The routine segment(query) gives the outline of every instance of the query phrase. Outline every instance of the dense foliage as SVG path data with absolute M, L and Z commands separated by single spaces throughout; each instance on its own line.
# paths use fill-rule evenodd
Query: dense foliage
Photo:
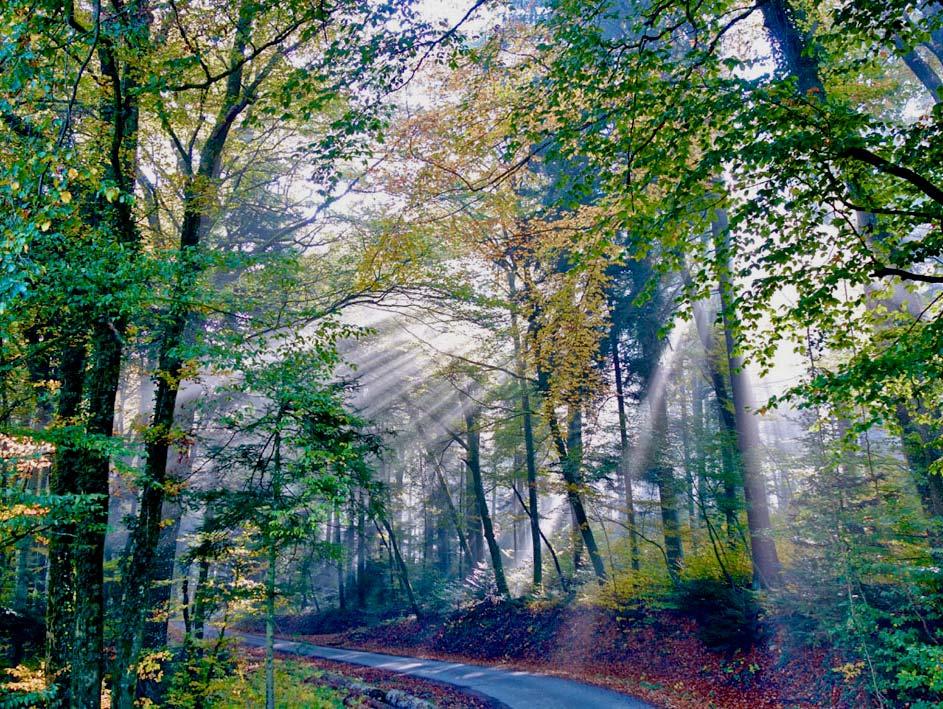
M 418 621 L 488 598 L 523 618 L 546 603 L 596 608 L 617 619 L 690 618 L 708 651 L 740 658 L 761 642 L 834 653 L 833 701 L 930 707 L 943 704 L 941 577 L 943 557 L 943 291 L 943 7 L 938 2 L 782 0 L 638 3 L 631 0 L 470 1 L 443 12 L 412 1 L 10 0 L 0 12 L 0 621 L 8 677 L 0 701 L 11 706 L 221 706 L 249 695 L 273 708 L 281 693 L 273 648 L 278 619 L 299 616 L 328 631 L 413 613 Z M 257 617 L 266 634 L 265 672 L 247 679 L 229 676 L 242 661 L 228 638 Z M 296 702 L 333 702 L 337 692 L 313 688 Z

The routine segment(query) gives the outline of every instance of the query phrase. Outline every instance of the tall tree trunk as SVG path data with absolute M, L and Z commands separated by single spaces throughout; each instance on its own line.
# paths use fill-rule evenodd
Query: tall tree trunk
M 396 537 L 392 527 L 387 519 L 383 516 L 382 521 L 383 526 L 386 531 L 390 541 L 390 548 L 399 572 L 401 584 L 406 592 L 412 610 L 418 620 L 421 616 L 421 610 L 418 604 L 408 576 L 408 569 L 400 552 Z
M 367 601 L 366 595 L 367 587 L 367 545 L 365 525 L 366 493 L 362 488 L 358 491 L 359 498 L 357 508 L 357 580 L 356 578 L 358 607 L 362 609 L 366 607 Z
M 579 407 L 570 407 L 567 420 L 567 447 L 568 455 L 573 458 L 573 466 L 576 478 L 581 482 L 582 478 L 582 415 Z M 575 509 L 572 505 L 570 509 L 571 533 L 571 539 L 573 551 L 573 564 L 575 572 L 579 572 L 582 567 L 582 557 L 584 549 L 584 544 L 581 529 L 581 522 L 577 517 Z
M 75 628 L 72 662 L 72 701 L 83 707 L 99 707 L 101 702 L 101 688 L 104 666 L 104 552 L 108 515 L 110 454 L 85 449 L 77 479 L 77 491 L 91 502 L 88 513 L 76 528 L 74 551 L 75 579 L 81 579 L 81 590 L 75 589 Z M 114 415 L 122 355 L 122 345 L 119 332 L 113 330 L 113 323 L 99 323 L 92 341 L 92 355 L 88 383 L 88 433 L 99 438 L 110 438 L 113 433 Z
M 340 554 L 336 562 L 337 591 L 338 601 L 338 607 L 341 611 L 346 609 L 346 599 L 344 569 L 344 560 L 345 552 L 341 544 L 342 537 L 341 526 L 341 517 L 339 508 L 335 504 L 333 516 L 333 523 L 334 543 L 338 554 Z
M 932 471 L 932 466 L 943 454 L 940 448 L 927 442 L 933 438 L 926 428 L 915 422 L 907 407 L 898 403 L 897 417 L 901 430 L 902 447 L 917 488 L 924 512 L 932 521 L 928 531 L 931 548 L 934 557 L 940 559 L 943 555 L 943 532 L 940 523 L 943 518 L 943 476 Z
M 681 537 L 677 493 L 677 482 L 672 468 L 669 463 L 667 445 L 667 391 L 657 385 L 649 390 L 649 398 L 651 409 L 651 468 L 658 489 L 667 567 L 672 579 L 676 578 L 683 562 L 683 549 Z
M 468 543 L 463 530 L 462 521 L 450 494 L 447 483 L 438 460 L 436 460 L 431 450 L 427 449 L 426 453 L 429 461 L 433 466 L 451 520 L 455 528 L 461 549 L 465 556 L 471 558 L 471 553 Z
M 104 659 L 104 553 L 108 514 L 110 454 L 97 447 L 84 451 L 76 490 L 94 501 L 88 517 L 76 530 L 74 557 L 76 578 L 82 579 L 82 591 L 76 593 L 74 646 L 72 670 L 72 701 L 80 706 L 94 708 L 100 706 Z M 116 184 L 122 195 L 132 196 L 135 189 L 139 116 L 137 80 L 133 72 L 120 67 L 120 50 L 111 34 L 98 43 L 97 50 L 102 74 L 110 80 L 112 97 L 102 102 L 101 115 L 104 122 L 112 126 L 105 170 L 106 177 Z M 100 439 L 111 438 L 114 432 L 115 402 L 119 386 L 123 351 L 123 337 L 127 323 L 123 314 L 117 311 L 100 315 L 91 328 L 92 353 L 87 386 L 89 412 L 87 430 L 90 435 Z M 99 197 L 96 211 L 105 217 L 118 245 L 133 253 L 140 247 L 140 239 L 130 199 L 118 199 L 110 203 Z M 151 16 L 135 1 L 120 18 L 122 42 L 137 44 L 147 41 Z
M 199 641 L 204 641 L 207 616 L 207 599 L 208 591 L 207 586 L 210 564 L 208 552 L 204 552 L 199 555 L 197 567 L 197 579 L 193 594 L 194 601 L 193 606 L 193 627 L 194 637 Z
M 725 376 L 720 364 L 714 336 L 714 328 L 705 302 L 697 302 L 693 308 L 695 325 L 704 351 L 705 361 L 710 381 L 715 397 L 720 435 L 720 450 L 723 475 L 723 495 L 718 501 L 718 506 L 725 517 L 728 542 L 732 542 L 736 537 L 738 500 L 735 488 L 741 479 L 735 450 L 736 442 L 736 425 L 733 402 L 730 398 Z
M 607 577 L 604 564 L 584 507 L 581 493 L 582 483 L 580 472 L 582 461 L 582 451 L 580 446 L 575 450 L 568 449 L 567 440 L 563 436 L 555 416 L 551 414 L 548 419 L 552 439 L 560 460 L 562 473 L 566 487 L 566 493 L 575 526 L 588 553 L 598 581 L 603 584 Z M 542 388 L 546 387 L 546 373 L 538 373 L 538 380 Z M 568 429 L 572 438 L 574 416 L 570 415 Z
M 914 49 L 907 51 L 903 41 L 895 34 L 894 41 L 895 47 L 902 52 L 901 56 L 904 62 L 918 80 L 923 84 L 935 103 L 940 103 L 943 99 L 941 92 L 943 85 L 940 76 L 930 64 Z
M 347 523 L 344 546 L 345 552 L 344 556 L 345 568 L 345 587 L 348 593 L 348 597 L 356 603 L 356 595 L 357 591 L 356 587 L 355 562 L 356 549 L 355 545 L 356 535 L 356 518 L 355 499 L 351 495 L 347 505 Z
M 169 448 L 172 444 L 175 405 L 186 361 L 182 353 L 191 312 L 189 296 L 201 272 L 197 251 L 207 227 L 207 211 L 206 188 L 219 180 L 224 148 L 233 124 L 252 99 L 243 88 L 244 56 L 259 7 L 253 0 L 241 0 L 233 41 L 229 53 L 230 72 L 226 79 L 225 92 L 219 113 L 202 149 L 196 174 L 188 174 L 184 189 L 184 201 L 176 268 L 170 306 L 160 340 L 154 411 L 146 447 L 145 482 L 141 497 L 138 518 L 130 536 L 129 549 L 123 562 L 120 632 L 116 639 L 115 682 L 113 701 L 116 709 L 132 709 L 137 678 L 134 668 L 141 647 L 154 552 L 158 544 Z
M 46 431 L 52 418 L 53 410 L 50 395 L 46 390 L 45 383 L 55 378 L 51 352 L 41 343 L 47 327 L 45 323 L 36 323 L 25 329 L 23 334 L 27 347 L 26 364 L 29 382 L 36 392 L 35 413 L 31 425 L 37 431 Z M 35 536 L 29 535 L 22 538 L 17 544 L 17 561 L 14 598 L 14 610 L 23 614 L 30 610 L 30 585 L 40 598 L 46 590 L 42 588 L 45 571 L 46 557 L 35 549 Z M 49 465 L 43 465 L 31 473 L 30 482 L 37 498 L 45 494 L 49 479 Z M 6 414 L 9 410 L 5 404 L 3 424 L 8 424 Z M 2 390 L 6 392 L 6 381 Z
M 781 567 L 772 533 L 765 476 L 762 468 L 761 445 L 756 415 L 750 410 L 753 404 L 751 386 L 741 358 L 737 353 L 734 338 L 735 322 L 733 285 L 730 275 L 729 232 L 725 213 L 719 210 L 712 226 L 718 257 L 722 259 L 720 270 L 720 297 L 735 419 L 740 466 L 742 472 L 755 585 L 766 588 L 779 586 L 781 582 Z
M 706 492 L 707 485 L 706 474 L 706 456 L 704 450 L 705 445 L 704 406 L 705 391 L 696 368 L 692 368 L 692 414 L 693 424 L 692 429 L 693 443 L 696 458 L 697 478 L 697 494 L 698 506 L 702 514 L 705 510 Z
M 467 463 L 464 472 L 464 492 L 463 496 L 465 533 L 468 544 L 469 557 L 467 557 L 468 571 L 472 570 L 483 558 L 484 552 L 484 542 L 480 510 L 477 501 L 474 478 Z M 466 441 L 466 446 L 470 445 L 471 441 Z M 470 451 L 465 454 L 471 456 Z
M 633 483 L 629 458 L 629 446 L 627 428 L 627 419 L 625 403 L 623 374 L 619 349 L 619 335 L 615 328 L 610 327 L 610 344 L 612 355 L 618 413 L 620 440 L 619 471 L 622 479 L 626 524 L 629 531 L 631 568 L 636 571 L 640 569 L 639 550 L 634 503 Z
M 820 68 L 817 59 L 817 48 L 812 38 L 800 31 L 795 21 L 795 11 L 786 0 L 773 0 L 762 7 L 765 26 L 779 50 L 779 61 L 785 71 L 796 77 L 800 90 L 806 92 L 811 88 L 818 88 L 820 98 L 825 98 L 824 87 L 820 79 Z M 929 465 L 936 461 L 943 452 L 934 444 L 939 432 L 915 426 L 907 411 L 914 403 L 903 401 L 896 407 L 897 422 L 902 434 L 903 448 L 924 509 L 931 518 L 931 527 L 938 527 L 943 519 L 939 501 L 943 492 L 943 483 L 938 475 L 926 476 Z M 858 212 L 858 221 L 864 233 L 877 234 L 877 216 L 871 213 Z M 937 28 L 931 32 L 927 46 L 939 59 L 943 54 L 943 30 Z M 919 313 L 923 310 L 912 295 L 900 289 L 900 303 L 906 303 L 911 312 Z M 939 13 L 942 6 L 936 2 L 924 4 L 924 8 L 930 16 Z M 930 85 L 923 83 L 937 103 L 941 97 L 937 86 L 931 81 Z M 935 545 L 932 537 L 939 533 L 931 529 L 931 544 Z M 854 185 L 849 186 L 854 192 Z
M 480 461 L 480 432 L 478 428 L 478 421 L 471 402 L 463 397 L 462 404 L 466 428 L 466 435 L 468 446 L 466 463 L 472 482 L 475 502 L 488 547 L 498 593 L 503 596 L 510 596 L 504 572 L 500 548 L 496 539 L 483 484 Z
M 689 423 L 688 403 L 687 398 L 688 391 L 686 382 L 681 377 L 680 386 L 680 435 L 682 446 L 682 456 L 687 488 L 686 492 L 688 523 L 691 535 L 692 547 L 696 549 L 697 543 L 697 518 L 695 510 L 695 480 L 692 445 L 690 440 L 691 434 Z
M 267 548 L 268 566 L 266 576 L 266 604 L 265 625 L 266 629 L 265 644 L 265 676 L 266 698 L 266 709 L 275 709 L 274 656 L 275 614 L 276 584 L 276 563 L 277 559 L 276 546 L 273 540 L 267 538 L 266 542 Z
M 512 300 L 511 329 L 515 362 L 515 370 L 519 384 L 527 478 L 528 496 L 528 513 L 530 524 L 533 562 L 532 579 L 535 591 L 539 591 L 542 586 L 542 558 L 536 456 L 530 396 L 530 385 L 526 376 L 526 368 L 517 312 L 517 292 L 513 265 L 508 270 L 509 292 Z
M 146 625 L 145 646 L 150 649 L 158 649 L 167 645 L 167 631 L 170 618 L 169 605 L 172 593 L 178 536 L 183 508 L 179 497 L 165 499 L 161 512 L 162 524 L 152 570 L 152 587 L 150 591 L 149 605 L 152 610 L 158 611 L 158 619 Z M 186 479 L 191 472 L 194 453 L 188 436 L 176 445 L 172 458 L 168 463 L 168 479 L 176 483 Z M 181 428 L 189 434 L 194 422 L 196 407 L 196 402 L 192 400 L 178 406 L 177 416 L 180 421 Z
M 72 545 L 75 533 L 75 521 L 59 520 L 50 530 L 48 552 L 45 669 L 48 682 L 58 688 L 57 695 L 62 706 L 71 706 L 71 651 L 73 646 L 75 597 L 75 577 L 73 563 Z M 74 418 L 78 415 L 82 400 L 86 351 L 84 343 L 66 345 L 62 353 L 59 378 L 60 386 L 57 416 L 64 423 L 74 425 Z M 61 441 L 58 445 L 49 478 L 50 495 L 72 495 L 76 493 L 81 443 Z

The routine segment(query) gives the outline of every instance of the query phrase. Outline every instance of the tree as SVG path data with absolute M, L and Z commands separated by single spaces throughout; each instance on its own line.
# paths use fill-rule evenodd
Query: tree
M 251 399 L 221 421 L 222 432 L 235 442 L 212 453 L 214 465 L 230 474 L 240 474 L 246 482 L 234 489 L 207 492 L 203 497 L 212 515 L 204 532 L 241 529 L 255 532 L 257 550 L 265 561 L 264 602 L 266 625 L 266 708 L 274 709 L 274 638 L 278 561 L 285 550 L 310 542 L 327 518 L 328 511 L 359 489 L 369 489 L 371 483 L 367 457 L 379 452 L 378 441 L 361 430 L 364 423 L 345 410 L 345 384 L 328 382 L 337 360 L 333 350 L 336 334 L 322 328 L 320 342 L 281 346 L 276 360 L 268 363 L 266 354 L 246 366 L 242 381 L 233 391 Z

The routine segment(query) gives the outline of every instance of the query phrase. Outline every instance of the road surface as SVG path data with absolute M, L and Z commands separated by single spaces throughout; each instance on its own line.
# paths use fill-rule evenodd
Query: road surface
M 469 690 L 497 701 L 511 709 L 654 709 L 651 705 L 629 696 L 575 681 L 527 672 L 458 663 L 389 655 L 276 639 L 275 648 L 278 652 L 320 658 L 370 667 L 444 683 Z M 234 633 L 245 645 L 264 647 L 265 636 L 245 633 Z

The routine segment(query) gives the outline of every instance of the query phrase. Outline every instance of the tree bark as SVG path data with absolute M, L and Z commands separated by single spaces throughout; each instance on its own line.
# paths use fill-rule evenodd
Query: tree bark
M 443 495 L 443 499 L 446 504 L 450 518 L 454 525 L 461 549 L 465 556 L 471 558 L 471 553 L 463 529 L 462 521 L 454 504 L 445 478 L 440 464 L 434 457 L 432 452 L 427 449 L 426 454 L 429 461 L 432 464 Z
M 138 518 L 129 540 L 129 548 L 123 567 L 120 612 L 121 632 L 116 640 L 115 687 L 113 699 L 116 709 L 132 709 L 136 680 L 134 665 L 141 648 L 154 553 L 158 544 L 169 448 L 172 444 L 175 405 L 185 364 L 181 351 L 185 344 L 185 335 L 191 314 L 188 296 L 196 282 L 201 269 L 196 259 L 197 249 L 205 231 L 208 206 L 205 197 L 206 186 L 218 181 L 224 148 L 233 124 L 252 99 L 243 87 L 244 55 L 259 6 L 251 0 L 242 0 L 229 59 L 232 70 L 228 76 L 222 105 L 212 129 L 201 151 L 199 165 L 195 175 L 188 175 L 184 190 L 184 205 L 180 233 L 177 269 L 166 325 L 160 339 L 156 395 L 150 433 L 146 447 L 145 484 L 141 496 Z
M 72 666 L 72 703 L 94 709 L 100 706 L 104 661 L 104 552 L 108 513 L 110 454 L 97 447 L 82 451 L 76 491 L 91 501 L 89 517 L 77 527 L 73 552 L 76 578 L 82 580 L 82 591 L 75 596 L 75 627 Z M 139 117 L 137 80 L 132 71 L 121 72 L 119 50 L 111 36 L 100 39 L 97 49 L 102 75 L 110 80 L 112 97 L 102 101 L 101 116 L 104 122 L 112 126 L 105 168 L 106 177 L 113 181 L 123 195 L 133 195 L 137 170 L 137 146 Z M 116 312 L 102 314 L 91 326 L 91 359 L 87 382 L 88 410 L 87 432 L 96 438 L 107 439 L 113 436 L 115 404 L 120 378 L 126 322 L 124 314 Z M 97 212 L 104 216 L 118 244 L 133 253 L 139 247 L 140 239 L 130 200 L 122 199 L 109 203 L 99 197 Z M 135 2 L 121 18 L 123 41 L 133 44 L 147 39 L 151 14 L 142 12 Z
M 706 479 L 706 456 L 704 452 L 705 443 L 704 406 L 705 393 L 703 383 L 699 380 L 697 369 L 692 370 L 692 417 L 693 421 L 692 432 L 696 460 L 697 478 L 697 499 L 699 511 L 702 515 L 705 510 L 707 480 Z
M 75 629 L 72 664 L 72 701 L 81 706 L 95 708 L 101 704 L 101 686 L 104 668 L 104 552 L 108 513 L 110 458 L 108 454 L 86 449 L 83 453 L 77 481 L 77 491 L 91 502 L 89 513 L 76 528 L 74 559 L 76 579 L 81 579 L 81 590 L 75 589 Z M 88 402 L 89 412 L 87 430 L 90 435 L 109 439 L 113 433 L 114 411 L 120 373 L 122 345 L 119 333 L 99 324 L 92 343 L 92 357 L 88 382 Z
M 483 484 L 480 461 L 480 435 L 476 413 L 471 402 L 463 398 L 462 405 L 466 428 L 466 434 L 468 445 L 466 463 L 472 482 L 475 502 L 488 547 L 498 593 L 502 596 L 510 596 L 505 576 L 501 551 L 496 539 Z
M 553 441 L 559 457 L 568 500 L 575 526 L 588 553 L 598 581 L 603 584 L 607 577 L 603 560 L 600 553 L 583 504 L 581 492 L 582 486 L 580 471 L 582 460 L 582 452 L 579 448 L 571 451 L 568 447 L 555 416 L 551 415 L 548 421 Z M 570 431 L 572 431 L 573 416 L 570 416 Z M 545 375 L 539 374 L 539 379 L 545 379 Z
M 344 571 L 344 557 L 345 553 L 341 543 L 342 534 L 341 529 L 341 517 L 339 507 L 335 504 L 333 516 L 333 525 L 334 543 L 339 556 L 336 562 L 336 576 L 338 603 L 338 607 L 341 611 L 346 609 L 346 597 Z
M 733 404 L 728 392 L 728 388 L 715 346 L 714 329 L 704 302 L 694 303 L 693 309 L 695 325 L 704 351 L 705 361 L 717 408 L 717 417 L 721 438 L 720 444 L 721 461 L 723 473 L 723 494 L 717 504 L 724 516 L 728 541 L 732 542 L 736 537 L 738 502 L 736 488 L 741 479 L 735 451 L 736 441 L 736 424 Z
M 629 447 L 622 366 L 619 350 L 619 338 L 618 333 L 613 326 L 610 330 L 610 344 L 612 355 L 618 413 L 620 440 L 619 469 L 622 478 L 626 523 L 629 532 L 631 568 L 636 571 L 640 569 L 639 548 L 636 531 L 636 521 L 634 503 L 633 483 L 629 459 Z
M 165 499 L 161 514 L 162 522 L 152 572 L 152 585 L 148 604 L 151 609 L 159 611 L 161 617 L 157 620 L 146 625 L 145 646 L 150 649 L 158 649 L 166 646 L 169 618 L 169 604 L 171 599 L 178 537 L 183 509 L 180 500 L 176 497 Z M 181 427 L 187 431 L 187 437 L 177 444 L 173 458 L 168 463 L 168 478 L 176 483 L 183 480 L 191 474 L 194 451 L 188 436 L 194 422 L 197 402 L 191 400 L 179 406 L 176 416 L 180 419 Z
M 277 559 L 276 546 L 273 540 L 267 539 L 267 548 L 268 566 L 266 576 L 266 616 L 265 625 L 266 629 L 265 646 L 265 676 L 266 698 L 266 709 L 275 709 L 274 655 L 275 613 L 276 583 L 276 563 Z
M 735 323 L 733 284 L 730 275 L 728 226 L 725 213 L 720 210 L 712 225 L 718 257 L 723 260 L 720 270 L 720 299 L 734 410 L 740 467 L 742 472 L 755 585 L 762 588 L 778 587 L 781 583 L 781 567 L 772 533 L 765 476 L 763 471 L 759 431 L 756 415 L 750 410 L 753 404 L 751 385 L 741 357 L 737 354 L 734 337 Z
M 50 530 L 48 554 L 45 667 L 47 680 L 58 689 L 57 693 L 61 706 L 71 705 L 71 651 L 73 646 L 75 597 L 75 579 L 72 548 L 75 532 L 75 521 L 60 520 Z M 68 344 L 62 351 L 59 376 L 60 388 L 57 415 L 60 421 L 73 424 L 82 403 L 86 351 L 84 343 Z M 60 442 L 57 448 L 49 480 L 50 495 L 74 495 L 77 491 L 77 470 L 80 454 L 80 444 Z
M 526 367 L 516 308 L 517 304 L 517 291 L 513 266 L 508 269 L 508 285 L 512 303 L 511 320 L 511 330 L 516 372 L 520 393 L 528 492 L 528 514 L 530 523 L 532 550 L 532 580 L 535 591 L 539 591 L 542 586 L 542 557 L 536 458 L 532 414 L 530 400 L 530 385 L 526 377 Z
M 690 440 L 691 432 L 689 421 L 687 394 L 688 396 L 687 384 L 682 377 L 680 384 L 680 436 L 682 447 L 682 456 L 687 488 L 686 493 L 688 523 L 691 536 L 692 548 L 697 548 L 697 519 L 695 509 L 695 480 L 692 445 Z
M 664 388 L 657 385 L 650 388 L 649 395 L 651 418 L 651 468 L 658 489 L 667 567 L 670 576 L 675 580 L 683 562 L 683 550 L 680 527 L 677 493 L 677 482 L 672 468 L 669 464 L 667 445 L 667 393 Z
M 362 609 L 366 607 L 367 601 L 366 595 L 367 587 L 367 545 L 365 523 L 366 492 L 361 488 L 358 493 L 359 497 L 357 509 L 357 580 L 356 578 L 358 607 Z
M 409 580 L 407 567 L 403 559 L 392 527 L 387 519 L 383 517 L 382 522 L 390 541 L 390 548 L 395 560 L 399 572 L 401 584 L 406 592 L 412 610 L 417 619 L 421 618 L 421 611 Z

